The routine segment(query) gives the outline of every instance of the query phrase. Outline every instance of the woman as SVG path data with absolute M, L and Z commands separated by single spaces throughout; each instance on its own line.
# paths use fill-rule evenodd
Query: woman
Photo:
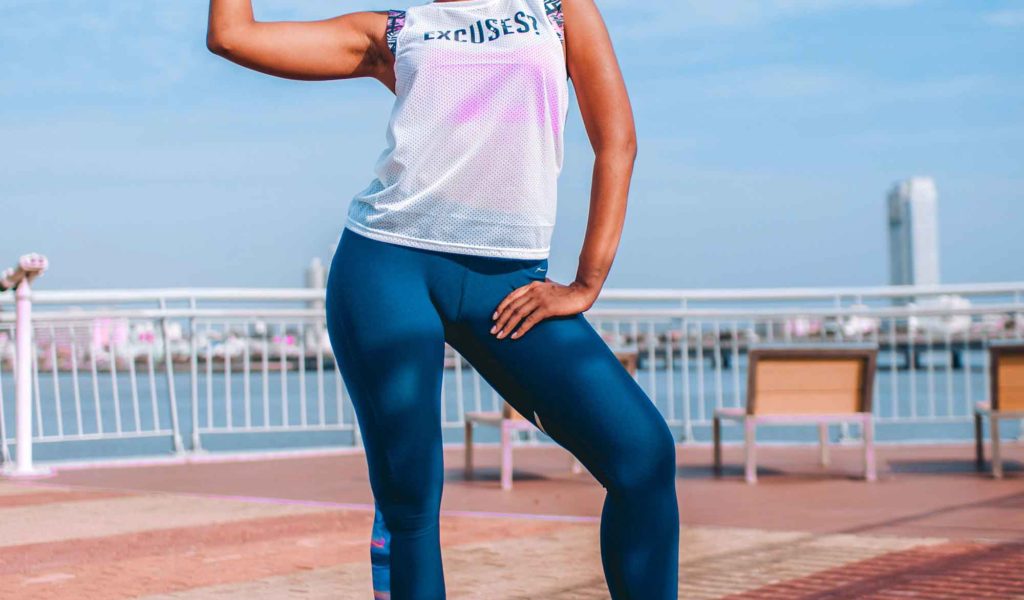
M 540 0 L 440 0 L 402 10 L 357 12 L 318 22 L 255 22 L 250 0 L 211 0 L 208 46 L 214 52 L 244 66 L 281 77 L 310 80 L 375 77 L 397 95 L 387 130 L 387 147 L 376 163 L 376 179 L 352 200 L 327 284 L 327 321 L 331 342 L 361 426 L 377 513 L 370 555 L 385 568 L 375 572 L 375 594 L 395 600 L 445 598 L 438 524 L 443 476 L 440 399 L 445 341 L 455 347 L 512 406 L 579 459 L 607 490 L 600 528 L 603 569 L 612 598 L 654 600 L 677 598 L 678 526 L 674 439 L 659 411 L 582 314 L 595 302 L 613 261 L 621 233 L 636 150 L 635 132 L 629 100 L 606 29 L 593 0 L 564 0 Z M 546 277 L 571 77 L 595 154 L 590 215 L 575 280 L 565 286 Z

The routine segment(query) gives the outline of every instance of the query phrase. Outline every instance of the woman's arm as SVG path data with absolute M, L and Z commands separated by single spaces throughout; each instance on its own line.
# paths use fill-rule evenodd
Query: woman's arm
M 265 73 L 290 79 L 309 80 L 341 79 L 359 77 L 376 77 L 393 89 L 393 75 L 390 55 L 385 38 L 387 14 L 382 12 L 356 12 L 325 20 L 306 22 L 258 22 L 254 18 L 251 0 L 210 0 L 207 46 L 213 52 L 243 66 Z
M 608 274 L 617 250 L 625 218 L 628 193 L 637 149 L 637 140 L 630 102 L 609 35 L 594 0 L 563 0 L 567 66 L 573 82 L 585 127 L 595 153 L 589 216 L 575 281 L 566 286 L 551 282 L 535 282 L 512 292 L 499 306 L 494 316 L 496 323 L 492 332 L 502 339 L 522 321 L 512 338 L 522 337 L 535 323 L 552 316 L 574 314 L 589 309 L 596 300 Z

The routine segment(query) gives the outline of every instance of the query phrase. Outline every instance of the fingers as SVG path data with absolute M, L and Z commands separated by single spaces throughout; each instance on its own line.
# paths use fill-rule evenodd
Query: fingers
M 541 284 L 538 282 L 534 282 L 516 289 L 507 295 L 498 306 L 492 316 L 492 320 L 497 320 L 508 310 L 515 305 L 516 302 L 520 302 L 526 295 L 531 293 L 536 286 Z
M 524 295 L 512 302 L 500 315 L 494 327 L 492 327 L 492 333 L 497 333 L 497 338 L 502 339 L 508 335 L 523 319 L 527 317 L 538 308 L 540 304 L 538 300 L 531 296 Z
M 532 311 L 527 318 L 523 322 L 521 326 L 511 335 L 511 339 L 517 339 L 521 337 L 533 327 L 537 323 L 547 318 L 545 311 L 541 309 Z
M 492 316 L 492 319 L 497 319 L 510 304 L 517 299 L 528 293 L 535 284 L 532 283 L 516 289 L 504 298 L 497 308 L 495 312 Z

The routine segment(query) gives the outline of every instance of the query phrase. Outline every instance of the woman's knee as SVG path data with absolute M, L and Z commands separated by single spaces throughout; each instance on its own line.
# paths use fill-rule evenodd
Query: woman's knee
M 630 442 L 631 451 L 622 453 L 617 459 L 617 464 L 610 474 L 609 491 L 629 494 L 650 492 L 660 488 L 674 487 L 676 475 L 676 448 L 674 436 L 667 424 L 660 416 L 647 427 L 635 429 L 629 434 L 635 438 Z
M 380 427 L 365 431 L 364 439 L 371 487 L 376 505 L 383 516 L 388 529 L 394 532 L 404 532 L 420 530 L 437 522 L 440 511 L 444 478 L 443 461 L 440 438 L 426 447 L 422 445 L 394 445 L 394 438 Z
M 413 533 L 426 530 L 437 526 L 439 519 L 441 499 L 440 483 L 424 481 L 419 485 L 411 485 L 407 482 L 396 489 L 395 485 L 388 486 L 388 490 L 375 491 L 375 500 L 389 530 L 395 533 Z
M 655 484 L 668 484 L 674 486 L 676 475 L 676 447 L 675 438 L 666 422 L 660 417 L 649 440 L 646 458 L 651 464 L 651 478 Z
M 431 530 L 439 527 L 439 511 L 429 507 L 404 504 L 379 504 L 379 509 L 383 517 L 388 530 L 393 534 L 402 534 L 409 535 Z

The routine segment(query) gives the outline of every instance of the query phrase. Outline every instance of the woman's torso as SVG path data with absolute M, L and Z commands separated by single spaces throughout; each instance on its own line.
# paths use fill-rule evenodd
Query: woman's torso
M 387 130 L 387 146 L 375 166 L 376 178 L 351 201 L 347 225 L 360 233 L 385 241 L 441 251 L 510 258 L 547 258 L 557 205 L 557 181 L 563 162 L 563 132 L 568 104 L 568 89 L 559 0 L 463 0 L 410 7 L 407 11 L 391 11 L 388 40 L 395 53 L 396 99 Z

